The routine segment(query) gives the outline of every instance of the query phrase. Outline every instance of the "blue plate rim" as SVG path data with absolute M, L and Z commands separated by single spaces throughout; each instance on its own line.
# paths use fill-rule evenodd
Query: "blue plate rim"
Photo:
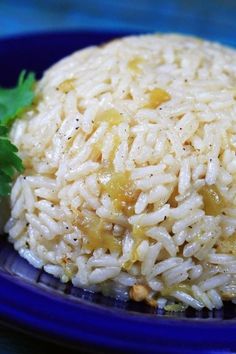
M 183 340 L 183 332 L 187 335 L 184 345 L 184 350 L 189 349 L 193 353 L 203 353 L 207 349 L 216 349 L 236 348 L 236 341 L 235 336 L 236 324 L 235 320 L 224 321 L 217 319 L 183 319 L 145 315 L 132 312 L 127 313 L 120 309 L 111 309 L 79 299 L 75 301 L 61 295 L 26 282 L 22 282 L 16 277 L 0 272 L 0 305 L 1 321 L 15 328 L 35 334 L 43 338 L 58 342 L 71 347 L 78 347 L 81 343 L 91 346 L 96 346 L 107 349 L 127 350 L 129 348 L 138 352 L 153 352 L 153 350 L 173 350 L 173 344 L 180 347 Z M 148 332 L 148 343 L 144 340 Z M 4 295 L 4 289 L 8 290 Z

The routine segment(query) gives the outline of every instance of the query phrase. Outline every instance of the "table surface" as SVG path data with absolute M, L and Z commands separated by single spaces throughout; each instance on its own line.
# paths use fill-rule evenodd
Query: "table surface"
M 72 0 L 49 0 L 45 1 L 31 0 L 7 0 L 5 1 L 0 1 L 0 20 L 1 26 L 0 37 L 35 31 L 63 29 L 76 29 L 80 30 L 91 29 L 129 31 L 163 31 L 167 30 L 185 32 L 185 24 L 192 21 L 192 32 L 198 35 L 210 33 L 211 30 L 207 24 L 206 18 L 211 18 L 211 21 L 220 23 L 225 29 L 227 35 L 235 27 L 236 13 L 236 0 L 210 0 L 206 1 L 192 0 L 167 0 L 163 1 L 153 0 L 139 0 L 133 1 L 121 0 L 117 1 L 109 0 L 88 0 L 84 1 Z M 85 351 L 75 351 L 31 337 L 0 325 L 0 354 L 34 354 L 51 353 L 55 352 L 65 354 L 78 352 L 86 354 Z M 193 21 L 196 15 L 200 21 Z M 186 18 L 182 22 L 182 16 Z

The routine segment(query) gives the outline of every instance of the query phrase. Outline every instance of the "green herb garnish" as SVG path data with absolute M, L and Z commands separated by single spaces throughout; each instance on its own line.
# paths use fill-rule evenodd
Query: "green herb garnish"
M 5 89 L 0 87 L 0 124 L 5 126 L 10 124 L 17 116 L 23 112 L 25 108 L 29 106 L 32 102 L 34 97 L 33 87 L 35 82 L 35 77 L 34 73 L 29 73 L 27 76 L 25 71 L 22 71 L 19 77 L 17 86 L 15 88 Z
M 32 104 L 34 97 L 34 93 L 33 89 L 35 82 L 35 76 L 33 72 L 26 75 L 25 71 L 22 71 L 19 77 L 17 87 L 8 89 L 0 88 L 0 197 L 8 195 L 11 190 L 11 183 L 16 171 L 23 172 L 24 169 L 22 161 L 16 154 L 18 150 L 16 146 L 11 143 L 8 134 L 9 128 L 11 124 L 26 108 Z

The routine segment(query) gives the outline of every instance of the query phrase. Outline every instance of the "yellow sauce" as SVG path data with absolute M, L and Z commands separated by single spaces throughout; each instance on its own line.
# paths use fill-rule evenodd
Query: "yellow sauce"
M 141 191 L 136 190 L 134 185 L 130 177 L 130 172 L 126 171 L 127 172 L 119 173 L 113 172 L 113 168 L 109 167 L 103 170 L 99 177 L 102 188 L 103 191 L 107 192 L 112 201 L 115 212 L 124 214 L 129 217 L 134 214 L 134 206 Z
M 133 225 L 132 231 L 132 235 L 134 239 L 134 240 L 140 244 L 143 240 L 147 239 L 146 233 L 148 229 L 148 227 L 144 227 L 139 225 Z
M 106 167 L 102 169 L 106 171 L 108 166 L 110 170 L 113 170 L 113 161 L 118 148 L 121 142 L 121 140 L 119 136 L 118 135 L 114 135 L 112 143 L 112 148 L 109 154 L 108 159 L 110 160 L 106 161 Z M 90 155 L 90 159 L 91 159 L 94 161 L 98 161 L 101 156 L 102 153 L 103 141 L 99 141 L 94 144 L 93 147 L 92 151 Z
M 117 110 L 113 109 L 109 109 L 97 115 L 95 121 L 95 126 L 101 125 L 99 124 L 103 122 L 109 123 L 108 124 L 110 127 L 119 125 L 121 123 L 124 121 L 123 117 Z
M 134 244 L 132 249 L 131 258 L 131 259 L 126 262 L 122 265 L 122 268 L 128 271 L 136 261 L 138 261 L 139 258 L 137 253 L 137 249 L 143 240 L 147 240 L 148 238 L 145 233 L 146 233 L 147 229 L 146 227 L 142 227 L 138 225 L 134 225 L 132 229 L 132 237 L 134 240 Z
M 123 116 L 117 111 L 114 109 L 109 109 L 97 115 L 95 119 L 94 125 L 94 129 L 98 128 L 99 125 L 103 122 L 107 123 L 108 127 L 107 131 L 111 131 L 113 126 L 116 126 L 123 122 L 124 120 Z M 100 140 L 94 144 L 93 147 L 90 157 L 93 160 L 98 160 L 101 155 L 103 145 L 103 141 Z M 110 160 L 109 164 L 112 165 L 112 161 L 114 160 L 115 156 L 115 154 L 118 148 L 121 141 L 120 137 L 116 134 L 113 138 L 112 145 L 112 149 L 110 153 L 109 160 Z
M 102 219 L 95 215 L 89 217 L 85 216 L 79 226 L 81 230 L 86 236 L 89 242 L 85 244 L 85 248 L 91 251 L 101 248 L 107 249 L 111 252 L 116 252 L 120 253 L 122 248 L 121 240 L 117 238 L 109 231 L 105 230 L 104 223 Z
M 220 193 L 216 185 L 205 185 L 199 190 L 199 194 L 202 195 L 203 199 L 204 207 L 206 215 L 216 216 L 220 214 L 225 207 L 226 205 L 223 197 Z
M 235 256 L 236 256 L 236 233 L 228 237 L 220 238 L 217 244 L 217 252 L 222 253 L 231 254 Z
M 165 311 L 172 312 L 181 312 L 185 311 L 187 306 L 181 303 L 177 303 L 179 304 L 171 304 L 167 305 L 164 307 Z
M 102 153 L 102 143 L 103 142 L 100 141 L 96 142 L 93 146 L 92 153 L 91 151 L 90 159 L 94 161 L 98 161 Z
M 113 161 L 121 140 L 119 136 L 116 135 L 113 137 L 112 148 L 109 155 L 109 160 L 105 162 L 98 174 L 98 178 L 101 188 L 101 192 L 104 192 L 108 194 L 112 202 L 114 212 L 118 214 L 122 214 L 128 217 L 134 214 L 134 207 L 140 192 L 140 191 L 136 189 L 131 179 L 130 174 L 128 171 L 120 173 L 114 171 Z M 90 218 L 80 218 L 84 220 L 80 223 L 80 229 L 88 237 L 88 244 L 86 244 L 86 248 L 92 251 L 98 248 L 105 248 L 111 251 L 121 252 L 121 241 L 113 236 L 111 232 L 105 230 L 104 225 L 104 221 L 97 216 Z M 99 125 L 102 122 L 107 122 L 109 126 L 109 129 L 120 124 L 123 120 L 122 115 L 117 111 L 113 109 L 110 109 L 98 115 L 95 120 L 95 127 Z M 92 159 L 98 160 L 101 154 L 103 141 L 100 141 L 93 145 L 93 150 L 91 154 Z
M 175 200 L 177 199 L 175 199 L 178 194 L 178 186 L 175 186 L 168 200 L 168 202 L 172 208 L 176 208 L 178 206 L 178 202 Z
M 149 93 L 149 102 L 145 104 L 144 108 L 156 109 L 157 107 L 171 99 L 171 97 L 168 92 L 160 88 L 158 88 L 151 90 Z
M 58 85 L 58 90 L 64 93 L 68 93 L 70 91 L 74 89 L 74 79 L 69 79 L 64 81 Z
M 112 161 L 114 160 L 115 156 L 116 153 L 119 146 L 121 142 L 121 140 L 119 136 L 117 135 L 115 135 L 113 139 L 112 145 L 113 145 L 112 149 L 109 156 L 109 160 Z
M 161 292 L 161 296 L 165 297 L 170 296 L 172 292 L 177 291 L 182 291 L 190 295 L 191 295 L 192 292 L 191 285 L 185 284 L 176 284 L 178 285 L 174 285 L 167 288 L 164 288 Z
M 141 65 L 144 61 L 145 60 L 141 57 L 135 57 L 129 61 L 128 64 L 128 69 L 138 74 L 141 73 L 141 67 L 140 67 Z
M 64 267 L 64 271 L 66 276 L 70 279 L 71 279 L 76 272 L 77 271 L 77 267 L 71 262 L 69 263 L 67 263 Z

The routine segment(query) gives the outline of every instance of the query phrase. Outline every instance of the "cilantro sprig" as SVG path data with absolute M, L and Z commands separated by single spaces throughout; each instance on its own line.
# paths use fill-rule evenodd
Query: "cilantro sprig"
M 34 92 L 33 90 L 35 82 L 35 76 L 32 72 L 27 75 L 25 71 L 22 71 L 19 77 L 18 82 L 16 87 L 8 89 L 2 88 L 0 86 L 0 197 L 8 195 L 10 193 L 12 180 L 16 172 L 22 173 L 24 169 L 22 161 L 17 154 L 18 150 L 16 146 L 12 144 L 8 136 L 9 129 L 14 120 L 29 106 L 32 104 L 34 97 Z

